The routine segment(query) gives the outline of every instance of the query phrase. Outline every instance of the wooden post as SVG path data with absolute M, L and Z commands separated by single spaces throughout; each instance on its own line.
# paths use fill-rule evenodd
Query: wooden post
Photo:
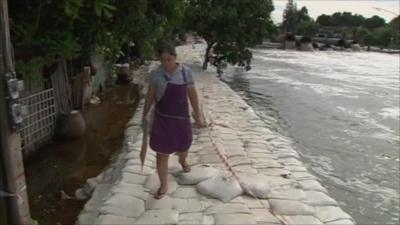
M 12 49 L 9 30 L 8 9 L 8 4 L 7 0 L 0 0 L 0 128 L 1 132 L 0 140 L 1 144 L 0 153 L 0 159 L 4 168 L 5 178 L 5 191 L 16 196 L 7 198 L 7 213 L 10 225 L 23 225 L 31 223 L 28 198 L 27 194 L 24 169 L 20 135 L 11 128 L 8 113 L 9 108 L 6 101 L 6 95 L 7 91 L 4 77 L 6 73 L 15 70 L 12 55 Z

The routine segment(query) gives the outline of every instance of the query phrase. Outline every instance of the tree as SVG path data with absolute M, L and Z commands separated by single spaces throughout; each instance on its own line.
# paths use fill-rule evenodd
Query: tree
M 171 34 L 176 27 L 181 27 L 184 16 L 185 3 L 184 0 L 136 0 L 134 1 L 118 0 L 116 2 L 116 6 L 118 10 L 115 21 L 112 22 L 111 30 L 120 38 L 122 38 L 121 42 L 134 41 L 137 46 L 139 46 L 139 52 L 145 57 L 149 57 L 153 55 L 154 51 L 154 46 L 163 39 L 170 39 Z
M 374 29 L 382 27 L 384 27 L 386 23 L 384 19 L 380 17 L 375 15 L 376 16 L 370 17 L 372 18 L 367 18 L 364 22 L 363 26 L 366 28 L 371 30 Z
M 392 19 L 392 20 L 389 24 L 392 30 L 393 36 L 393 44 L 398 46 L 396 47 L 399 48 L 400 48 L 400 16 L 395 17 L 397 18 Z
M 361 15 L 356 14 L 352 16 L 352 18 L 349 23 L 350 26 L 354 26 L 359 27 L 357 26 L 362 26 L 365 21 L 365 17 L 364 17 Z
M 330 16 L 325 14 L 321 15 L 317 18 L 317 23 L 318 23 L 322 26 L 337 26 L 356 27 L 360 26 L 364 23 L 365 19 L 362 15 L 355 14 L 353 15 L 352 13 L 348 12 L 336 12 Z
M 151 56 L 154 46 L 163 38 L 169 35 L 174 27 L 180 27 L 184 14 L 185 0 L 137 0 L 133 1 L 119 0 L 63 0 L 53 1 L 31 0 L 21 0 L 17 1 L 10 1 L 11 36 L 14 44 L 16 58 L 17 70 L 23 74 L 41 75 L 41 69 L 52 65 L 61 59 L 78 61 L 77 65 L 90 61 L 90 56 L 94 54 L 103 54 L 109 62 L 114 63 L 121 53 L 121 48 L 127 41 L 133 41 L 138 45 L 145 56 Z
M 318 33 L 319 29 L 319 24 L 313 21 L 303 21 L 298 24 L 296 29 L 296 33 L 303 36 L 312 37 L 316 35 Z
M 284 11 L 283 16 L 282 26 L 285 32 L 293 32 L 295 31 L 295 27 L 298 20 L 297 17 L 297 6 L 294 2 L 293 0 L 288 0 L 288 2 Z
M 320 26 L 333 26 L 333 22 L 331 16 L 323 14 L 319 16 L 316 21 Z
M 222 68 L 228 63 L 234 65 L 244 66 L 248 70 L 250 66 L 252 56 L 251 52 L 248 48 L 257 44 L 270 35 L 273 28 L 273 24 L 269 14 L 273 11 L 273 5 L 271 0 L 189 0 L 186 13 L 186 28 L 196 32 L 206 40 L 208 44 L 204 58 L 203 68 L 206 69 L 209 61 L 209 55 L 212 48 L 215 57 L 213 64 L 218 68 L 218 72 L 222 72 Z
M 376 44 L 381 47 L 387 47 L 392 44 L 392 39 L 394 39 L 394 35 L 390 27 L 382 27 L 377 30 L 377 42 Z
M 370 46 L 372 46 L 376 44 L 377 42 L 377 38 L 375 34 L 371 33 L 370 33 L 368 34 L 364 37 L 364 39 L 365 45 Z
M 300 10 L 296 12 L 297 21 L 298 23 L 306 21 L 311 21 L 312 19 L 309 15 L 308 10 L 304 5 Z
M 361 43 L 370 46 L 388 47 L 389 46 L 393 44 L 396 44 L 395 33 L 393 33 L 393 31 L 391 27 L 387 26 L 386 27 L 382 27 L 377 29 L 372 32 L 365 28 L 361 27 L 358 28 L 356 32 L 356 39 Z
M 370 31 L 367 29 L 363 27 L 359 27 L 355 30 L 354 35 L 354 39 L 358 41 L 361 44 L 365 44 L 365 40 L 368 35 L 370 35 Z
M 391 26 L 399 32 L 400 32 L 400 15 L 396 17 L 391 20 L 389 24 Z
M 332 21 L 335 27 L 336 26 L 344 26 L 344 25 L 346 22 L 342 13 L 340 12 L 335 12 L 337 13 L 333 13 L 332 16 Z
M 288 0 L 288 2 L 285 10 L 284 10 L 282 26 L 283 30 L 287 32 L 293 33 L 297 31 L 297 27 L 300 23 L 312 21 L 313 19 L 309 16 L 308 9 L 304 6 L 299 10 L 297 9 L 297 5 L 295 4 L 293 0 Z

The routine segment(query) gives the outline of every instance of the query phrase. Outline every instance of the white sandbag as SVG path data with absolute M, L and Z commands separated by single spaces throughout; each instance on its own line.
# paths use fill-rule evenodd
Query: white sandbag
M 338 204 L 334 199 L 330 197 L 326 194 L 322 192 L 316 191 L 306 191 L 305 193 L 307 197 L 307 199 L 305 202 L 313 206 L 338 206 Z
M 323 223 L 319 220 L 313 216 L 308 215 L 308 216 L 299 215 L 296 215 L 292 216 L 283 216 L 283 220 L 286 221 L 287 224 L 299 224 L 316 225 L 323 225 Z M 346 224 L 342 224 L 340 225 L 344 225 Z
M 160 186 L 160 182 L 159 178 L 157 174 L 153 174 L 148 176 L 143 186 L 148 189 L 149 189 L 151 194 L 155 194 Z M 168 189 L 167 194 L 171 194 L 175 192 L 178 186 L 178 185 L 174 177 L 170 175 L 168 175 L 168 181 L 167 179 L 168 185 Z
M 314 207 L 316 212 L 315 216 L 321 221 L 324 223 L 332 222 L 340 220 L 348 219 L 351 220 L 352 218 L 350 215 L 345 212 L 340 208 L 335 206 L 316 206 Z
M 247 194 L 251 196 L 255 195 L 258 198 L 264 199 L 268 197 L 268 195 L 270 192 L 270 188 L 267 181 L 265 176 L 255 175 L 243 174 L 239 174 L 240 183 L 243 187 L 243 191 Z
M 91 212 L 87 213 L 84 213 L 80 214 L 76 223 L 76 225 L 83 225 L 90 224 L 94 224 L 98 217 L 98 212 Z
M 196 185 L 197 190 L 204 195 L 219 199 L 220 200 L 224 202 L 228 202 L 233 199 L 237 197 L 243 193 L 243 191 L 239 183 L 236 179 L 230 178 L 226 178 L 221 176 L 217 176 L 212 178 L 211 178 L 204 181 Z
M 139 216 L 143 213 L 145 212 L 145 205 L 143 200 L 138 198 L 121 193 L 118 193 L 113 195 L 107 200 L 105 202 L 99 211 L 102 214 L 112 214 L 112 215 L 125 217 L 134 218 Z
M 135 220 L 136 219 L 123 216 L 114 215 L 110 214 L 106 214 L 104 215 L 100 215 L 95 223 L 85 223 L 87 224 L 106 225 L 130 225 L 135 223 Z M 84 225 L 86 224 L 82 224 L 80 225 Z
M 245 225 L 243 224 L 250 225 L 256 225 L 257 223 L 255 219 L 252 215 L 248 214 L 240 214 L 234 213 L 236 214 L 219 214 L 215 215 L 215 224 L 218 225 Z
M 310 215 L 314 215 L 315 213 L 312 207 L 304 203 L 299 201 L 289 200 L 274 199 L 270 199 L 269 201 L 271 208 L 273 211 L 275 215 L 290 216 L 296 216 L 305 215 L 303 216 Z
M 218 171 L 216 168 L 206 165 L 202 165 L 198 166 L 192 167 L 190 172 L 186 173 L 182 172 L 174 174 L 176 178 L 177 183 L 181 185 L 195 185 L 207 179 L 214 177 L 218 175 Z
M 143 213 L 135 222 L 135 224 L 146 225 L 155 225 L 174 224 L 178 224 L 179 220 L 179 215 L 178 211 L 173 210 L 169 209 L 164 209 L 160 210 L 149 210 Z

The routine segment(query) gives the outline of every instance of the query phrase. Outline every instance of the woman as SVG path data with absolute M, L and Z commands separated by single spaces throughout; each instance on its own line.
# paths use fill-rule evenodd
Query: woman
M 153 104 L 155 104 L 154 115 L 154 119 L 150 133 L 150 146 L 157 154 L 157 170 L 160 181 L 160 186 L 154 196 L 157 200 L 161 198 L 167 193 L 168 185 L 167 179 L 168 175 L 168 164 L 169 156 L 174 153 L 178 154 L 180 163 L 184 172 L 190 172 L 190 167 L 187 161 L 188 151 L 192 142 L 192 131 L 189 113 L 189 108 L 188 99 L 190 99 L 194 114 L 195 121 L 198 127 L 204 127 L 204 122 L 201 117 L 198 98 L 190 68 L 176 62 L 177 55 L 174 47 L 168 44 L 165 44 L 160 47 L 158 53 L 161 64 L 152 75 L 145 103 L 143 117 L 143 127 L 146 128 L 148 124 L 148 114 Z M 142 154 L 146 152 L 147 146 L 147 138 L 144 138 L 142 149 Z

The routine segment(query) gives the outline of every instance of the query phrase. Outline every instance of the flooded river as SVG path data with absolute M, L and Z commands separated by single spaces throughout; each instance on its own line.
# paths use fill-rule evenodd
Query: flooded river
M 272 128 L 293 138 L 294 147 L 301 155 L 311 172 L 318 176 L 333 197 L 340 202 L 343 209 L 354 217 L 358 224 L 399 224 L 399 87 L 399 56 L 380 53 L 322 52 L 302 52 L 256 49 L 253 53 L 253 69 L 246 73 L 237 68 L 228 68 L 222 78 L 249 103 L 262 118 L 273 117 L 278 121 Z

